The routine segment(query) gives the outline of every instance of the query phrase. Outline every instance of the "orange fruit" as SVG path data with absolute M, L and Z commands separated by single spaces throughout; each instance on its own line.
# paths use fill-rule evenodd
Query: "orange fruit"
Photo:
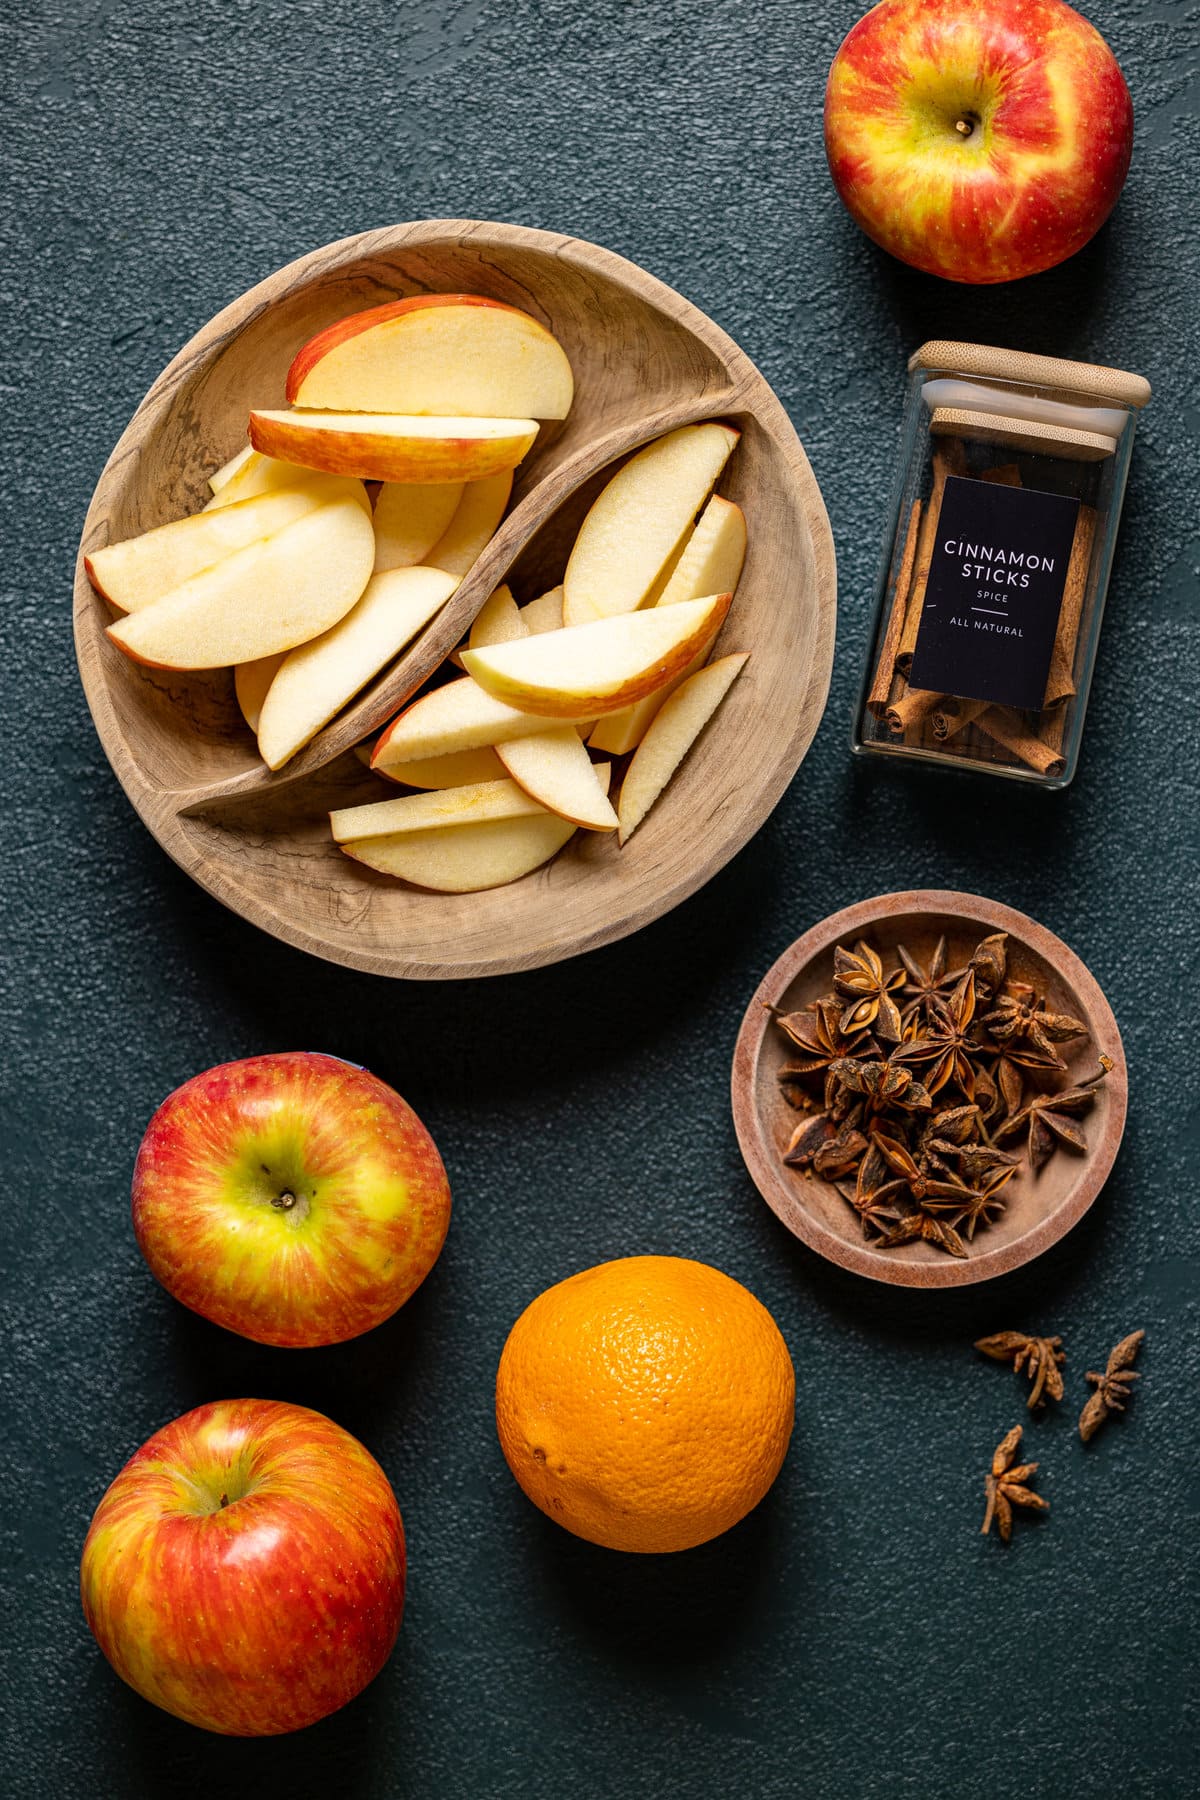
M 606 1547 L 638 1552 L 679 1551 L 705 1542 L 730 1528 L 764 1497 L 783 1463 L 794 1420 L 794 1373 L 786 1345 L 770 1313 L 741 1285 L 713 1267 L 679 1257 L 641 1256 L 609 1262 L 575 1275 L 542 1293 L 517 1320 L 503 1349 L 497 1377 L 497 1426 L 503 1454 L 523 1491 L 541 1510 L 576 1535 Z

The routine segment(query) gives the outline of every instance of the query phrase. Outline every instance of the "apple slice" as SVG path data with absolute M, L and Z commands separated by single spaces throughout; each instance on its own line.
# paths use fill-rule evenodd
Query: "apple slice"
M 521 638 L 527 634 L 511 591 L 506 584 L 501 584 L 484 603 L 471 626 L 468 641 L 471 648 L 480 648 Z
M 574 726 L 566 726 L 550 732 L 536 734 L 497 746 L 495 753 L 507 772 L 535 801 L 576 825 L 600 832 L 616 829 L 618 817 L 596 777 L 596 770 Z
M 515 881 L 550 860 L 575 834 L 575 826 L 555 814 L 546 812 L 533 816 L 451 826 L 343 843 L 340 848 L 348 855 L 381 872 L 436 891 L 463 893 L 489 889 Z M 610 764 L 596 765 L 596 779 L 606 791 L 610 775 Z
M 571 367 L 557 340 L 529 315 L 516 308 L 478 296 L 449 294 L 416 296 L 363 311 L 331 325 L 308 342 L 295 357 L 287 378 L 287 398 L 295 406 L 342 411 L 377 411 L 413 414 L 507 416 L 564 419 L 574 397 Z
M 506 777 L 500 780 L 420 793 L 331 811 L 328 817 L 335 842 L 357 841 L 415 831 L 496 820 L 537 816 L 546 810 L 514 781 Z
M 207 479 L 211 494 L 216 495 L 255 453 L 250 445 L 246 445 Z
M 689 530 L 739 439 L 740 432 L 718 422 L 681 427 L 646 446 L 628 461 L 605 486 L 586 515 L 569 558 L 564 578 L 564 625 L 572 626 L 634 610 L 646 603 L 655 584 Z
M 143 609 L 185 581 L 233 553 L 276 533 L 326 503 L 319 488 L 309 485 L 253 498 L 211 513 L 201 512 L 147 531 L 140 536 L 100 549 L 85 557 L 85 567 L 93 587 L 114 606 L 128 613 Z
M 741 575 L 747 540 L 745 519 L 740 507 L 715 494 L 710 500 L 678 564 L 655 605 L 668 605 L 716 591 L 735 591 Z M 619 755 L 634 749 L 664 702 L 680 683 L 705 664 L 712 643 L 708 644 L 682 673 L 629 708 L 601 719 L 588 739 L 593 748 Z
M 548 631 L 562 629 L 563 588 L 559 585 L 542 594 L 519 609 L 522 621 L 529 635 L 540 635 Z
M 369 519 L 355 499 L 347 498 L 311 512 L 275 534 L 223 558 L 140 611 L 128 615 L 108 628 L 108 638 L 135 661 L 166 668 L 195 669 L 249 662 L 306 641 L 333 626 L 358 600 L 370 577 L 375 543 Z
M 528 713 L 565 719 L 593 717 L 624 707 L 656 688 L 689 663 L 701 647 L 721 627 L 732 597 L 726 593 L 647 611 L 623 614 L 485 649 L 464 651 L 463 660 L 470 675 L 495 698 Z
M 264 702 L 257 734 L 260 753 L 270 769 L 278 770 L 350 701 L 427 624 L 454 591 L 457 579 L 437 569 L 418 567 L 389 570 L 374 576 L 353 608 L 328 631 L 290 651 L 270 687 Z
M 507 779 L 507 772 L 493 749 L 486 748 L 407 762 L 375 766 L 375 772 L 392 782 L 418 789 L 443 789 Z M 371 762 L 369 748 L 366 761 Z
M 429 550 L 424 560 L 429 564 L 461 577 L 467 573 L 497 529 L 510 497 L 513 481 L 512 471 L 508 470 L 498 475 L 465 484 L 460 504 L 442 538 Z
M 482 749 L 571 722 L 564 717 L 550 718 L 535 717 L 494 698 L 468 676 L 433 690 L 413 702 L 385 729 L 376 746 L 372 766 L 382 771 L 396 764 Z
M 430 484 L 386 482 L 381 488 L 373 510 L 376 545 L 375 570 L 379 572 L 426 563 L 429 550 L 442 538 L 461 501 L 464 483 L 458 482 Z
M 249 422 L 250 441 L 261 453 L 327 472 L 383 481 L 428 484 L 479 480 L 512 469 L 526 455 L 537 435 L 537 424 L 532 419 L 402 415 L 342 412 L 251 411 Z
M 235 694 L 243 717 L 252 732 L 257 736 L 262 707 L 271 683 L 289 652 L 282 651 L 254 661 L 237 665 L 234 670 Z
M 628 767 L 618 800 L 619 841 L 622 845 L 628 841 L 726 695 L 748 659 L 744 653 L 725 657 L 694 674 L 667 700 L 646 733 Z

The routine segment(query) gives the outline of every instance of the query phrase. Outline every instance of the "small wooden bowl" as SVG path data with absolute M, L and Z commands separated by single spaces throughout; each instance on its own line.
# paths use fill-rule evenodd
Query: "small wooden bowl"
M 626 260 L 578 240 L 502 224 L 435 220 L 361 234 L 309 254 L 251 290 L 208 324 L 163 372 L 138 410 L 101 475 L 85 524 L 75 582 L 75 637 L 83 684 L 104 749 L 131 801 L 164 850 L 225 905 L 291 944 L 333 961 L 392 977 L 462 977 L 537 967 L 621 937 L 669 910 L 717 872 L 767 818 L 802 760 L 825 707 L 835 633 L 835 570 L 832 540 L 820 493 L 793 428 L 771 389 L 729 337 L 677 294 Z M 567 422 L 546 426 L 519 472 L 508 518 L 450 602 L 408 650 L 279 774 L 265 770 L 236 708 L 231 673 L 180 674 L 145 670 L 122 656 L 103 634 L 113 615 L 87 582 L 82 554 L 196 509 L 206 497 L 205 477 L 244 442 L 249 406 L 282 406 L 288 363 L 311 334 L 344 315 L 402 295 L 431 291 L 473 291 L 522 306 L 561 340 L 576 373 L 576 404 Z M 720 489 L 743 506 L 750 526 L 747 565 L 720 649 L 753 652 L 719 716 L 628 847 L 584 831 L 548 866 L 510 887 L 462 896 L 424 893 L 387 880 L 342 855 L 329 838 L 326 810 L 380 794 L 351 747 L 384 724 L 453 648 L 494 586 L 511 578 L 522 601 L 559 580 L 574 527 L 613 465 L 668 429 L 715 416 L 739 425 L 743 434 Z
M 1126 1063 L 1117 1024 L 1103 993 L 1086 967 L 1058 938 L 1025 915 L 979 896 L 931 889 L 884 895 L 833 914 L 796 941 L 773 965 L 753 997 L 739 1033 L 733 1061 L 732 1106 L 740 1147 L 750 1175 L 769 1206 L 793 1234 L 831 1261 L 874 1280 L 923 1288 L 972 1284 L 1004 1274 L 1035 1258 L 1066 1234 L 1092 1204 L 1112 1169 L 1124 1130 L 1128 1089 Z M 830 1183 L 784 1166 L 781 1157 L 799 1116 L 782 1098 L 777 1073 L 789 1056 L 787 1042 L 772 1022 L 767 1005 L 791 1012 L 832 990 L 834 947 L 864 938 L 890 963 L 900 942 L 923 964 L 940 935 L 946 935 L 951 968 L 962 964 L 981 937 L 1000 931 L 1007 932 L 1009 975 L 1032 983 L 1053 1010 L 1069 1013 L 1087 1026 L 1091 1038 L 1077 1049 L 1070 1042 L 1060 1047 L 1073 1077 L 1093 1074 L 1101 1052 L 1111 1057 L 1115 1066 L 1099 1087 L 1093 1109 L 1079 1120 L 1089 1143 L 1085 1157 L 1060 1148 L 1035 1178 L 1026 1165 L 1004 1191 L 1008 1204 L 1000 1219 L 978 1230 L 965 1261 L 921 1241 L 889 1250 L 875 1247 L 863 1237 L 855 1213 Z

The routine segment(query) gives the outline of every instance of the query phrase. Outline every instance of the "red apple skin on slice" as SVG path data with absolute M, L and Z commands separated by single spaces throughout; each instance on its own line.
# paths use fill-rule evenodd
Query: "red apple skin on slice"
M 481 296 L 449 294 L 414 296 L 357 313 L 326 328 L 300 349 L 288 373 L 287 398 L 293 405 L 332 410 L 443 414 L 465 413 L 554 419 L 566 417 L 573 397 L 573 378 L 568 360 L 554 336 L 523 310 Z
M 625 707 L 654 691 L 684 667 L 721 628 L 733 596 L 725 593 L 661 608 L 618 615 L 484 649 L 464 651 L 462 660 L 470 675 L 494 698 L 531 715 L 591 719 Z
M 431 485 L 480 480 L 509 471 L 521 462 L 536 439 L 538 427 L 533 419 L 480 418 L 316 412 L 251 411 L 248 434 L 255 449 L 274 458 L 331 473 L 370 480 Z

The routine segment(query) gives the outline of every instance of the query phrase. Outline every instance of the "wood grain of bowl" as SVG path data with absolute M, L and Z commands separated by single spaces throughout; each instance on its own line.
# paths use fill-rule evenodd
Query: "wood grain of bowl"
M 1025 915 L 982 897 L 942 890 L 915 890 L 877 897 L 833 914 L 792 944 L 769 970 L 749 1004 L 735 1048 L 731 1089 L 735 1125 L 743 1158 L 763 1198 L 792 1234 L 829 1260 L 873 1280 L 922 1288 L 973 1284 L 1017 1269 L 1060 1240 L 1093 1204 L 1112 1168 L 1122 1138 L 1127 1106 L 1127 1069 L 1117 1022 L 1093 975 L 1059 938 Z M 790 1051 L 766 1009 L 769 1004 L 789 1013 L 832 989 L 834 946 L 866 939 L 891 967 L 900 942 L 923 964 L 942 933 L 947 936 L 949 967 L 961 966 L 982 936 L 1007 932 L 1009 976 L 1032 983 L 1052 1010 L 1071 1014 L 1087 1026 L 1091 1039 L 1059 1046 L 1072 1078 L 1094 1074 L 1100 1052 L 1113 1058 L 1114 1068 L 1100 1085 L 1093 1109 L 1079 1119 L 1089 1146 L 1084 1156 L 1060 1149 L 1034 1177 L 1026 1164 L 1005 1190 L 1006 1209 L 999 1219 L 977 1233 L 964 1261 L 922 1241 L 884 1250 L 864 1238 L 857 1216 L 831 1183 L 783 1165 L 782 1156 L 798 1117 L 781 1095 L 777 1076 Z
M 709 880 L 764 822 L 798 768 L 824 711 L 833 651 L 836 580 L 832 539 L 819 490 L 792 426 L 773 392 L 733 341 L 678 294 L 622 258 L 582 241 L 510 225 L 432 220 L 361 234 L 311 253 L 264 281 L 214 318 L 160 375 L 109 458 L 87 514 L 75 577 L 75 638 L 85 692 L 105 751 L 128 796 L 159 843 L 199 883 L 233 910 L 292 945 L 330 960 L 390 977 L 469 977 L 537 967 L 619 938 L 664 913 Z M 193 511 L 204 501 L 206 476 L 244 443 L 249 406 L 282 406 L 288 363 L 310 335 L 344 315 L 398 296 L 430 291 L 478 292 L 527 309 L 559 337 L 576 372 L 576 403 L 567 421 L 545 426 L 517 476 L 510 514 L 449 603 L 402 656 L 280 773 L 266 771 L 236 707 L 230 671 L 181 674 L 136 667 L 104 637 L 112 613 L 86 581 L 83 554 Z M 742 439 L 719 486 L 746 511 L 750 542 L 742 583 L 717 651 L 750 650 L 750 663 L 720 713 L 628 847 L 583 831 L 554 861 L 512 886 L 470 895 L 432 894 L 389 881 L 343 856 L 330 841 L 325 812 L 381 793 L 351 748 L 386 722 L 456 644 L 493 587 L 510 578 L 522 600 L 560 579 L 572 532 L 607 473 L 641 445 L 678 425 L 718 417 L 741 427 Z

